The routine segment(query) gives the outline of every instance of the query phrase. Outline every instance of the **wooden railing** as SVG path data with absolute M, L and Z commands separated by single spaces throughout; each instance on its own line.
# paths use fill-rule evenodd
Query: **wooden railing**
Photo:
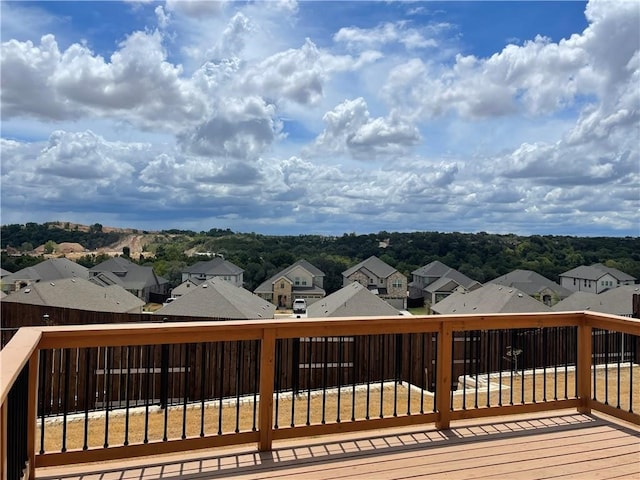
M 306 436 L 430 423 L 443 430 L 458 419 L 572 408 L 582 412 L 597 410 L 640 425 L 640 401 L 638 375 L 640 320 L 588 312 L 369 318 L 313 319 L 145 324 L 125 324 L 22 328 L 0 353 L 0 467 L 1 479 L 35 478 L 35 467 L 100 461 L 256 442 L 258 450 L 270 450 L 274 440 Z M 176 394 L 167 394 L 171 378 L 158 379 L 164 400 L 155 395 L 155 376 L 176 370 Z M 69 431 L 75 427 L 85 438 L 73 446 Z M 105 441 L 98 446 L 88 438 L 98 428 Z M 124 429 L 124 440 L 109 433 L 116 423 Z M 153 436 L 152 415 L 160 416 L 158 435 Z M 180 368 L 169 366 L 169 357 L 182 361 Z M 596 368 L 605 365 L 605 369 L 604 386 Z M 215 376 L 214 371 L 229 371 L 227 377 Z M 191 432 L 191 416 L 200 429 Z M 176 422 L 183 432 L 170 433 Z M 60 407 L 52 420 L 53 402 Z M 51 375 L 57 375 L 58 384 L 51 383 Z M 54 430 L 54 441 L 46 436 Z M 96 356 L 105 361 L 96 365 Z

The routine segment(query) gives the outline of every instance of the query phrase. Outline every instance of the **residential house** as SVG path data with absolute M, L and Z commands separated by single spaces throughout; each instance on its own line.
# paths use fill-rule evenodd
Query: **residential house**
M 350 268 L 342 273 L 343 277 L 343 286 L 346 286 L 353 282 L 357 282 L 364 286 L 394 307 L 402 310 L 406 309 L 407 295 L 407 277 L 374 255 L 367 259 Z
M 400 311 L 392 306 L 388 303 L 380 298 L 358 282 L 352 282 L 350 284 L 314 303 L 307 308 L 307 318 L 330 317 L 373 316 L 380 317 L 401 315 Z
M 144 305 L 144 301 L 117 285 L 102 287 L 88 280 L 80 278 L 63 278 L 52 281 L 42 281 L 31 284 L 3 298 L 2 302 L 18 303 L 93 311 L 119 313 L 141 313 Z
M 534 271 L 518 269 L 493 279 L 490 283 L 516 288 L 531 296 L 549 306 L 556 304 L 561 300 L 568 297 L 572 292 L 566 288 L 551 280 L 550 280 Z
M 227 320 L 273 319 L 275 312 L 275 305 L 253 294 L 244 288 L 236 286 L 219 278 L 213 278 L 191 288 L 190 292 L 177 298 L 156 311 L 153 315 L 162 315 L 200 317 L 205 317 L 210 319 Z
M 617 287 L 621 285 L 631 285 L 635 283 L 636 278 L 617 269 L 598 263 L 590 266 L 580 266 L 563 273 L 559 275 L 560 281 L 560 285 L 573 292 L 580 291 L 595 293 L 600 293 L 606 290 Z
M 276 274 L 258 286 L 254 291 L 255 294 L 281 308 L 291 309 L 294 299 L 301 298 L 306 300 L 307 305 L 313 304 L 316 301 L 324 297 L 326 293 L 323 287 L 325 274 L 306 260 L 302 259 Z
M 161 303 L 166 297 L 169 289 L 169 285 L 167 280 L 155 274 L 154 269 L 150 266 L 140 266 L 123 257 L 114 257 L 89 269 L 89 279 L 93 282 L 101 286 L 118 285 L 135 295 L 146 303 L 152 302 Z
M 182 282 L 189 280 L 198 285 L 203 282 L 214 278 L 218 278 L 231 283 L 237 287 L 242 287 L 244 283 L 243 278 L 244 270 L 221 257 L 216 257 L 208 261 L 200 261 L 185 269 L 182 273 Z
M 629 317 L 633 317 L 633 295 L 640 295 L 640 285 L 624 285 L 610 289 L 598 294 L 581 291 L 575 292 L 552 307 L 553 311 L 584 311 L 586 310 L 603 313 L 619 315 Z
M 408 284 L 409 290 L 409 300 L 414 306 L 433 305 L 451 294 L 455 292 L 466 292 L 474 290 L 481 287 L 481 283 L 468 277 L 460 272 L 446 265 L 439 261 L 434 261 L 412 272 L 412 281 Z
M 89 279 L 89 270 L 83 266 L 66 258 L 52 258 L 30 267 L 25 268 L 5 276 L 2 279 L 2 290 L 8 293 L 14 292 L 24 287 L 40 282 L 46 282 L 53 281 L 65 278 L 76 278 Z
M 515 313 L 538 312 L 550 312 L 551 308 L 516 288 L 490 283 L 480 288 L 467 293 L 461 292 L 456 292 L 432 306 L 433 314 L 456 314 Z

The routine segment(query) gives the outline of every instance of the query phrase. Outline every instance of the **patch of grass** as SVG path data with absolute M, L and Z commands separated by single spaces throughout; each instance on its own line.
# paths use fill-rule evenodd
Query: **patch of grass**
M 277 401 L 277 424 L 280 428 L 310 424 L 342 422 L 392 416 L 434 411 L 434 398 L 431 392 L 411 388 L 405 383 L 395 385 L 386 383 L 381 392 L 379 384 L 371 385 L 368 395 L 366 387 L 357 389 L 354 396 L 351 387 L 343 387 L 338 395 L 337 390 L 315 391 L 309 397 L 305 391 L 294 397 L 290 394 L 282 394 Z M 172 407 L 165 411 L 153 406 L 146 417 L 143 408 L 132 409 L 127 419 L 123 410 L 109 412 L 107 443 L 111 446 L 124 444 L 126 429 L 128 444 L 143 443 L 146 430 L 148 441 L 158 441 L 165 437 L 165 417 L 167 439 L 187 438 L 224 433 L 251 431 L 257 423 L 258 404 L 249 398 L 236 408 L 236 403 L 223 403 L 221 411 L 218 402 L 207 402 L 203 409 L 201 403 Z M 545 376 L 540 374 L 534 377 L 504 374 L 501 383 L 503 387 L 468 389 L 464 394 L 460 391 L 452 393 L 452 403 L 454 410 L 491 406 L 547 401 L 565 398 L 565 386 L 568 398 L 576 398 L 574 372 L 559 371 L 557 377 L 550 370 Z M 621 371 L 619 398 L 617 392 L 618 378 L 616 373 L 609 372 L 605 390 L 605 371 L 596 372 L 596 398 L 603 402 L 608 391 L 608 404 L 628 410 L 631 403 L 634 411 L 640 411 L 640 395 L 629 395 L 630 373 L 628 368 Z M 85 432 L 84 415 L 76 415 L 68 421 L 66 428 L 66 448 L 70 450 L 83 448 Z M 92 413 L 86 425 L 87 443 L 89 447 L 102 447 L 105 443 L 106 418 Z M 60 451 L 62 444 L 63 424 L 57 419 L 48 419 L 45 425 L 45 452 Z M 640 367 L 633 368 L 633 383 L 637 392 L 640 382 Z

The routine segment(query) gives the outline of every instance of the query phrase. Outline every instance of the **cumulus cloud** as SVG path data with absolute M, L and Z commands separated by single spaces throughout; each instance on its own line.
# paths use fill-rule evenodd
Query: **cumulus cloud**
M 56 120 L 89 115 L 108 116 L 119 115 L 137 123 L 153 124 L 161 117 L 163 123 L 171 117 L 178 122 L 195 118 L 204 112 L 203 99 L 199 97 L 181 77 L 181 68 L 167 63 L 160 33 L 156 31 L 151 33 L 135 32 L 120 44 L 120 49 L 113 54 L 108 63 L 85 46 L 77 43 L 61 52 L 53 34 L 42 37 L 40 45 L 34 45 L 31 41 L 21 42 L 13 40 L 3 43 L 0 64 L 1 69 L 3 114 L 8 117 L 29 115 L 45 119 Z
M 325 130 L 316 139 L 315 146 L 319 151 L 338 152 L 349 152 L 354 158 L 363 159 L 373 159 L 382 156 L 401 153 L 420 140 L 420 134 L 415 126 L 396 118 L 371 118 L 365 99 L 361 97 L 354 100 L 347 100 L 324 115 Z
M 391 44 L 398 43 L 409 49 L 420 49 L 430 47 L 436 47 L 438 44 L 436 40 L 432 38 L 426 38 L 420 30 L 410 27 L 406 21 L 394 22 L 387 22 L 371 29 L 367 29 L 356 27 L 343 27 L 333 36 L 335 42 L 344 43 L 350 48 L 377 48 L 387 44 Z

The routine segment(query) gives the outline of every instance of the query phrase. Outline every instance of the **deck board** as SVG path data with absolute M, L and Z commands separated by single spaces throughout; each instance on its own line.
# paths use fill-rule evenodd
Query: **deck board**
M 424 478 L 471 479 L 636 479 L 640 480 L 640 427 L 621 422 L 601 414 L 583 415 L 570 410 L 536 415 L 480 419 L 453 422 L 451 430 L 437 431 L 432 427 L 420 429 L 414 426 L 400 430 L 351 434 L 276 442 L 272 452 L 257 452 L 250 446 L 221 449 L 214 454 L 202 451 L 179 455 L 133 459 L 111 464 L 94 464 L 38 469 L 35 478 L 49 480 L 152 480 L 187 480 L 229 478 L 241 480 L 262 479 L 346 480 L 351 479 L 419 479 Z

